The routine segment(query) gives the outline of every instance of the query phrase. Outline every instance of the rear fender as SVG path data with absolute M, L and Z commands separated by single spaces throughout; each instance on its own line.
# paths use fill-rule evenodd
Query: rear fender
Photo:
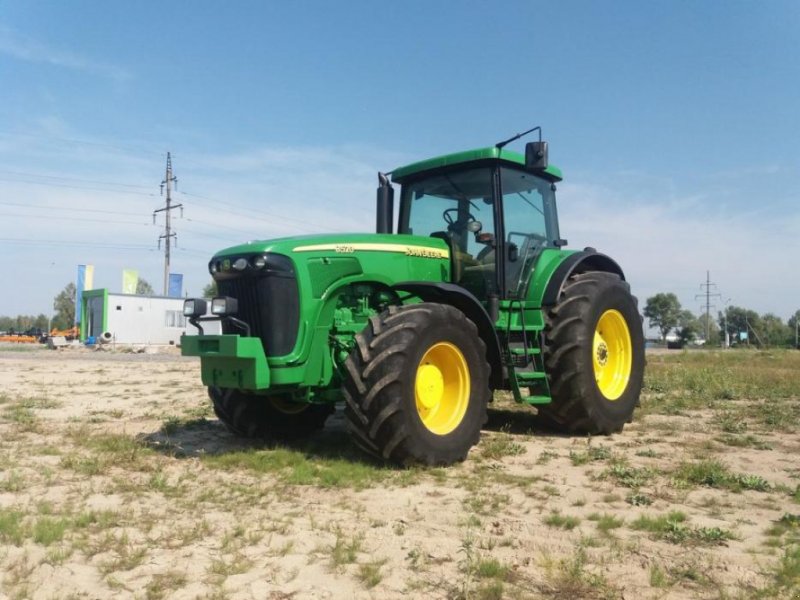
M 561 294 L 564 285 L 571 275 L 591 271 L 607 272 L 617 274 L 625 282 L 625 275 L 618 263 L 606 255 L 590 249 L 571 254 L 562 261 L 552 274 L 543 294 L 541 306 L 545 307 L 554 306 Z

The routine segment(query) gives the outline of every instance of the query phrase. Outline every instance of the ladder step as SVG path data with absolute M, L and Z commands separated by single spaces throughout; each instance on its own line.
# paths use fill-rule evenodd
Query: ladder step
M 508 349 L 511 354 L 522 355 L 528 354 L 531 355 L 537 355 L 541 353 L 540 348 L 536 348 L 532 347 L 527 349 L 521 348 L 512 347 Z
M 533 395 L 535 396 L 522 396 L 521 399 L 524 402 L 531 405 L 539 405 L 548 404 L 552 402 L 552 398 L 549 396 Z
M 515 376 L 518 381 L 523 380 L 540 380 L 546 378 L 546 374 L 543 372 L 532 371 L 528 372 L 522 371 L 515 371 Z

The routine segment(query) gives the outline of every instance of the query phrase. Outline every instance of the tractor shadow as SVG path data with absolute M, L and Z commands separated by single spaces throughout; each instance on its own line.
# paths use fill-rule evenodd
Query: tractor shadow
M 490 405 L 488 412 L 488 419 L 483 431 L 500 432 L 516 435 L 534 435 L 538 437 L 575 437 L 557 430 L 534 412 L 530 407 L 494 408 Z
M 307 459 L 342 460 L 390 470 L 398 468 L 372 457 L 355 447 L 346 428 L 345 420 L 342 410 L 337 410 L 329 419 L 322 430 L 309 437 L 297 440 L 268 441 L 242 438 L 233 434 L 218 420 L 201 418 L 176 424 L 169 424 L 154 432 L 137 436 L 138 442 L 157 452 L 177 459 L 196 458 L 242 452 L 277 449 L 283 449 L 302 453 Z
M 403 469 L 367 455 L 354 445 L 347 429 L 343 412 L 338 409 L 328 420 L 324 429 L 309 437 L 298 440 L 273 442 L 241 438 L 233 434 L 218 420 L 201 418 L 192 420 L 166 424 L 156 431 L 137 436 L 138 442 L 159 453 L 178 459 L 188 459 L 242 452 L 277 449 L 283 449 L 302 453 L 307 459 L 342 460 L 390 470 Z M 488 409 L 488 420 L 483 429 L 488 432 L 499 432 L 515 435 L 545 437 L 569 437 L 547 427 L 530 408 L 504 408 Z

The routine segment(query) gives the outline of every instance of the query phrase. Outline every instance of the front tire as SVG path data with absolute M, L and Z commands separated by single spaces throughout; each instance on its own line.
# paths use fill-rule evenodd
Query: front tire
M 213 387 L 209 387 L 208 392 L 212 402 L 215 414 L 231 433 L 243 438 L 258 438 L 268 440 L 288 441 L 307 436 L 323 428 L 326 420 L 333 411 L 333 406 L 293 402 L 283 396 L 264 396 L 245 393 L 239 390 Z
M 540 414 L 548 424 L 576 433 L 607 434 L 621 431 L 626 423 L 631 421 L 633 412 L 639 401 L 644 371 L 644 339 L 636 298 L 631 295 L 628 284 L 615 274 L 600 272 L 589 272 L 571 276 L 565 284 L 556 306 L 547 312 L 544 340 L 545 361 L 553 402 L 540 408 Z
M 469 450 L 479 441 L 481 428 L 487 419 L 487 404 L 491 394 L 488 384 L 489 374 L 485 345 L 478 335 L 476 325 L 461 312 L 451 306 L 432 303 L 422 303 L 398 307 L 392 306 L 380 315 L 371 318 L 368 326 L 356 336 L 357 346 L 345 363 L 346 372 L 343 390 L 346 402 L 345 413 L 350 431 L 357 445 L 374 455 L 399 464 L 447 465 L 464 460 Z

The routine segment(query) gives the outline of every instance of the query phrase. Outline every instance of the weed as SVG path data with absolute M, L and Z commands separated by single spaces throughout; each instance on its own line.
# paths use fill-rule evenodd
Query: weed
M 667 514 L 655 517 L 643 515 L 631 523 L 631 529 L 649 532 L 651 537 L 677 544 L 691 543 L 692 542 L 703 545 L 717 545 L 736 538 L 731 532 L 717 527 L 703 527 L 695 528 L 686 524 L 687 516 L 679 511 L 673 511 Z
M 679 485 L 698 485 L 710 487 L 728 489 L 736 492 L 744 490 L 765 491 L 771 490 L 771 485 L 763 478 L 756 475 L 732 473 L 725 465 L 716 460 L 704 460 L 696 463 L 684 463 L 680 465 L 673 475 L 673 480 Z
M 27 535 L 27 529 L 23 523 L 24 514 L 20 511 L 0 507 L 0 540 L 6 543 L 10 543 L 16 546 L 20 546 Z
M 185 575 L 176 571 L 167 571 L 169 572 L 154 575 L 150 582 L 145 586 L 145 592 L 147 600 L 160 600 L 167 595 L 180 589 L 186 584 L 187 580 Z
M 629 494 L 626 498 L 626 502 L 633 506 L 646 506 L 652 504 L 652 499 L 645 494 L 638 492 Z
M 594 513 L 589 515 L 588 519 L 596 522 L 597 530 L 606 535 L 612 530 L 620 527 L 624 524 L 624 519 L 613 516 L 615 515 Z
M 543 523 L 551 527 L 564 529 L 568 530 L 572 530 L 580 524 L 580 518 L 573 516 L 566 516 L 554 511 L 553 513 L 543 519 Z
M 502 429 L 500 433 L 483 440 L 480 445 L 482 457 L 491 460 L 498 460 L 507 456 L 516 456 L 525 453 L 525 448 L 520 444 L 509 434 L 507 429 Z
M 380 583 L 383 577 L 381 570 L 382 566 L 386 563 L 386 560 L 382 560 L 359 564 L 358 578 L 367 588 L 371 589 Z
M 34 523 L 32 535 L 34 542 L 47 546 L 62 540 L 69 524 L 66 519 L 54 519 L 50 517 L 42 517 Z
M 330 548 L 330 560 L 332 567 L 336 568 L 356 562 L 357 556 L 361 550 L 363 541 L 363 536 L 357 535 L 348 539 L 341 530 L 336 530 L 335 533 L 336 538 L 334 544 Z
M 609 448 L 602 446 L 588 446 L 586 450 L 581 452 L 570 451 L 570 459 L 573 465 L 578 466 L 592 462 L 603 461 L 611 458 L 611 452 Z
M 637 488 L 647 483 L 655 476 L 655 472 L 651 469 L 646 467 L 636 468 L 620 462 L 611 465 L 607 471 L 607 474 L 614 478 L 620 486 L 632 488 Z

